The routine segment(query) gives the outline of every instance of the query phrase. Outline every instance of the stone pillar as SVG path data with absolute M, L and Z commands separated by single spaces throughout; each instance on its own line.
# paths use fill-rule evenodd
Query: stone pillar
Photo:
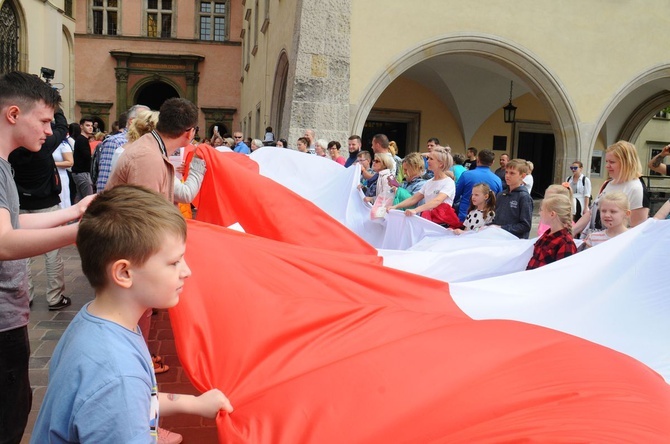
M 349 134 L 350 29 L 351 0 L 332 0 L 325 2 L 318 0 L 303 0 L 297 2 L 299 13 L 296 19 L 295 39 L 296 43 L 292 58 L 287 85 L 287 97 L 284 117 L 286 124 L 281 126 L 289 129 L 289 144 L 294 147 L 297 138 L 302 136 L 306 129 L 313 129 L 318 139 L 335 140 L 345 143 Z

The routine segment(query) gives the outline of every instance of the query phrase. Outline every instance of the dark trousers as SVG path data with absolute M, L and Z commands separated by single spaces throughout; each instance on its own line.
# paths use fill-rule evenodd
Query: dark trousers
M 32 403 L 32 393 L 30 385 L 28 367 L 30 351 L 30 346 L 26 326 L 0 333 L 0 444 L 16 444 L 20 443 L 26 426 Z

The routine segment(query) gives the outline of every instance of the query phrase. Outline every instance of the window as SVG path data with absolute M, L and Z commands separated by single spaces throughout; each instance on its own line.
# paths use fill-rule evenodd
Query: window
M 92 33 L 102 35 L 117 35 L 118 27 L 118 0 L 92 0 Z
M 64 10 L 65 14 L 69 17 L 73 17 L 73 0 L 65 0 L 64 3 Z
M 0 28 L 0 73 L 7 73 L 19 69 L 19 20 L 15 10 L 13 9 L 11 1 L 5 1 L 0 9 L 0 23 L 3 25 Z
M 172 37 L 173 2 L 172 0 L 147 0 L 146 16 L 147 36 L 157 38 L 168 38 Z
M 199 26 L 200 40 L 213 41 L 221 42 L 226 40 L 226 22 L 228 1 L 199 1 Z

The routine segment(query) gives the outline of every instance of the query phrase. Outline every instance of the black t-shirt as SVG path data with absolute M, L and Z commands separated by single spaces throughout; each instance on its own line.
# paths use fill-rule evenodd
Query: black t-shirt
M 476 169 L 477 165 L 477 164 L 476 160 L 466 160 L 463 165 L 465 169 L 472 170 Z

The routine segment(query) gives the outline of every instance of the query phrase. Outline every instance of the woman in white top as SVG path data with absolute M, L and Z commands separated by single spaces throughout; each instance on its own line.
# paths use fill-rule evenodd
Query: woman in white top
M 644 189 L 640 179 L 642 167 L 635 147 L 632 143 L 625 141 L 619 141 L 607 148 L 605 158 L 606 168 L 610 178 L 594 201 L 592 211 L 586 211 L 582 217 L 575 225 L 572 232 L 579 233 L 586 228 L 593 229 L 600 229 L 595 222 L 601 197 L 608 193 L 621 192 L 628 197 L 631 211 L 630 218 L 630 227 L 634 227 L 648 219 L 649 209 L 644 206 Z
M 73 157 L 72 148 L 66 139 L 53 151 L 52 155 L 54 159 L 59 175 L 62 187 L 62 190 L 60 194 L 60 208 L 66 208 L 71 206 L 69 180 L 67 173 L 67 169 L 73 166 Z
M 455 228 L 461 226 L 455 213 L 451 206 L 455 195 L 455 181 L 446 174 L 453 164 L 453 157 L 442 148 L 434 148 L 427 158 L 428 162 L 428 169 L 434 173 L 434 177 L 427 181 L 417 193 L 388 209 L 400 209 L 413 206 L 423 199 L 425 203 L 413 209 L 406 209 L 405 214 L 410 217 L 417 214 L 436 223 L 445 224 Z
M 376 199 L 376 197 L 386 192 L 391 194 L 392 190 L 392 186 L 388 182 L 388 180 L 391 175 L 391 169 L 394 165 L 394 161 L 392 157 L 389 153 L 375 153 L 372 165 L 372 169 L 376 174 L 377 178 L 374 182 L 374 195 L 368 195 L 363 199 L 367 202 L 373 203 Z M 369 192 L 373 192 L 373 187 L 371 183 Z M 374 181 L 374 176 L 370 179 Z
M 574 161 L 570 167 L 572 175 L 566 179 L 573 193 L 573 197 L 576 204 L 573 210 L 573 218 L 576 223 L 583 213 L 589 206 L 591 197 L 592 187 L 590 179 L 583 174 L 583 165 L 581 161 Z

